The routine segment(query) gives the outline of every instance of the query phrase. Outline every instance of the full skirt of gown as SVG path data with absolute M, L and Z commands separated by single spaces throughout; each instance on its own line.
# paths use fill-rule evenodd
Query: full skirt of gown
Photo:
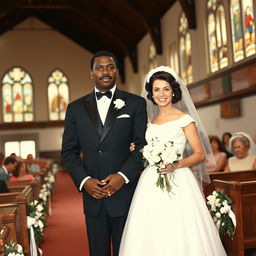
M 156 186 L 158 175 L 155 168 L 147 167 L 143 172 L 139 180 L 131 205 L 124 230 L 120 247 L 119 256 L 222 256 L 226 255 L 225 251 L 221 242 L 217 229 L 207 208 L 205 199 L 195 177 L 189 168 L 181 168 L 174 171 L 174 182 L 172 186 L 172 194 L 162 190 Z M 163 133 L 162 128 L 155 126 L 152 132 Z M 178 134 L 176 133 L 176 139 Z

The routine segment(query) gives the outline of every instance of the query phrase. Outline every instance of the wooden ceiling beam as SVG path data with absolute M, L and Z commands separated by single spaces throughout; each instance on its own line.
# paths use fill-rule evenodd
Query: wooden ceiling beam
M 130 59 L 133 70 L 133 72 L 137 73 L 138 71 L 138 66 L 137 55 L 136 46 L 134 47 L 129 47 L 125 42 L 125 40 L 121 40 L 119 36 L 114 34 L 116 33 L 115 32 L 109 29 L 102 21 L 98 19 L 92 14 L 88 14 L 84 8 L 81 12 L 81 9 L 76 7 L 73 7 L 73 10 L 77 12 L 82 16 L 86 15 L 89 19 L 94 21 L 95 23 L 99 24 L 100 27 L 105 30 L 105 32 L 109 34 L 113 37 L 114 37 L 116 41 L 118 41 L 121 46 L 122 44 L 123 49 L 125 53 L 129 58 Z M 124 80 L 124 74 L 122 74 L 123 79 L 121 80 Z
M 150 35 L 151 39 L 155 46 L 157 54 L 161 55 L 162 53 L 162 41 L 161 28 L 160 19 L 156 19 L 148 17 L 148 16 L 145 12 L 140 4 L 136 0 L 128 1 L 130 0 L 125 0 L 124 3 L 138 14 L 143 22 L 146 29 Z
M 48 5 L 50 4 L 41 5 L 43 4 L 37 5 L 24 4 L 18 7 L 21 9 L 35 9 L 33 10 L 39 9 L 43 9 L 56 10 L 60 10 L 71 9 L 71 6 L 69 5 Z
M 179 0 L 181 6 L 183 10 L 188 21 L 189 30 L 190 29 L 196 29 L 197 25 L 196 19 L 196 15 L 195 0 Z

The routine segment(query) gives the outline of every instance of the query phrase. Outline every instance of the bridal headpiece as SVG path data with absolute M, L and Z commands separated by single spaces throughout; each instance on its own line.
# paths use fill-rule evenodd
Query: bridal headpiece
M 204 162 L 193 167 L 194 172 L 200 181 L 203 182 L 209 183 L 210 181 L 208 173 L 206 173 L 205 169 L 206 161 L 208 166 L 214 167 L 216 164 L 215 160 L 210 144 L 208 137 L 200 118 L 195 107 L 189 92 L 186 86 L 183 81 L 175 71 L 171 67 L 167 66 L 160 66 L 155 68 L 151 69 L 145 77 L 144 83 L 144 87 L 142 92 L 142 96 L 146 100 L 147 104 L 147 110 L 149 118 L 153 118 L 157 115 L 159 111 L 157 106 L 152 103 L 147 97 L 147 92 L 145 88 L 145 84 L 149 82 L 152 75 L 158 72 L 164 72 L 168 73 L 173 76 L 176 81 L 180 86 L 181 92 L 182 92 L 182 96 L 181 100 L 174 104 L 176 108 L 188 114 L 195 120 L 197 127 L 200 139 L 203 146 L 206 158 Z M 191 155 L 192 151 L 188 144 L 184 153 L 184 157 Z

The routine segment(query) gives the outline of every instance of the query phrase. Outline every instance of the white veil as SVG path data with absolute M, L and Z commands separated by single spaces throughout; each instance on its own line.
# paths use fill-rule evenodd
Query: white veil
M 208 166 L 212 166 L 213 168 L 216 164 L 215 160 L 210 144 L 207 133 L 206 132 L 201 121 L 194 105 L 188 90 L 183 81 L 173 69 L 167 66 L 160 66 L 150 70 L 145 77 L 144 84 L 144 88 L 141 96 L 146 100 L 147 104 L 147 108 L 148 116 L 150 119 L 154 117 L 158 114 L 159 110 L 157 105 L 153 104 L 153 102 L 146 97 L 148 93 L 145 88 L 145 84 L 149 81 L 151 77 L 154 73 L 163 71 L 168 73 L 172 75 L 180 86 L 182 92 L 182 96 L 181 100 L 174 104 L 176 108 L 188 114 L 195 120 L 197 127 L 200 139 L 204 149 L 205 156 L 205 160 L 204 162 L 192 167 L 193 172 L 202 185 L 202 182 L 206 183 L 210 183 L 209 175 L 205 170 L 206 162 Z M 184 154 L 184 158 L 192 154 L 192 151 L 188 143 L 187 144 Z
M 250 155 L 256 155 L 256 146 L 252 139 L 250 135 L 244 132 L 237 132 L 233 134 L 229 141 L 229 146 L 231 150 L 232 148 L 232 141 L 236 138 L 240 137 L 244 137 L 248 139 L 250 143 L 249 154 Z

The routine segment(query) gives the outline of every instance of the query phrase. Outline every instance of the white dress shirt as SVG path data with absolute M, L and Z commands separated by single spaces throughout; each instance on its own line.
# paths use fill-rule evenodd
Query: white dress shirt
M 116 89 L 116 85 L 110 90 L 112 93 L 111 99 L 105 96 L 102 97 L 98 100 L 96 96 L 96 92 L 100 92 L 99 91 L 95 86 L 95 94 L 97 106 L 98 112 L 103 125 L 104 125 L 108 111 L 110 105 L 114 94 Z M 81 191 L 85 182 L 90 178 L 92 177 L 88 176 L 85 178 L 84 178 L 80 185 L 79 190 L 80 188 L 80 192 Z M 129 180 L 122 172 L 118 172 L 118 174 L 120 174 L 124 179 L 126 184 L 127 183 L 129 182 Z

